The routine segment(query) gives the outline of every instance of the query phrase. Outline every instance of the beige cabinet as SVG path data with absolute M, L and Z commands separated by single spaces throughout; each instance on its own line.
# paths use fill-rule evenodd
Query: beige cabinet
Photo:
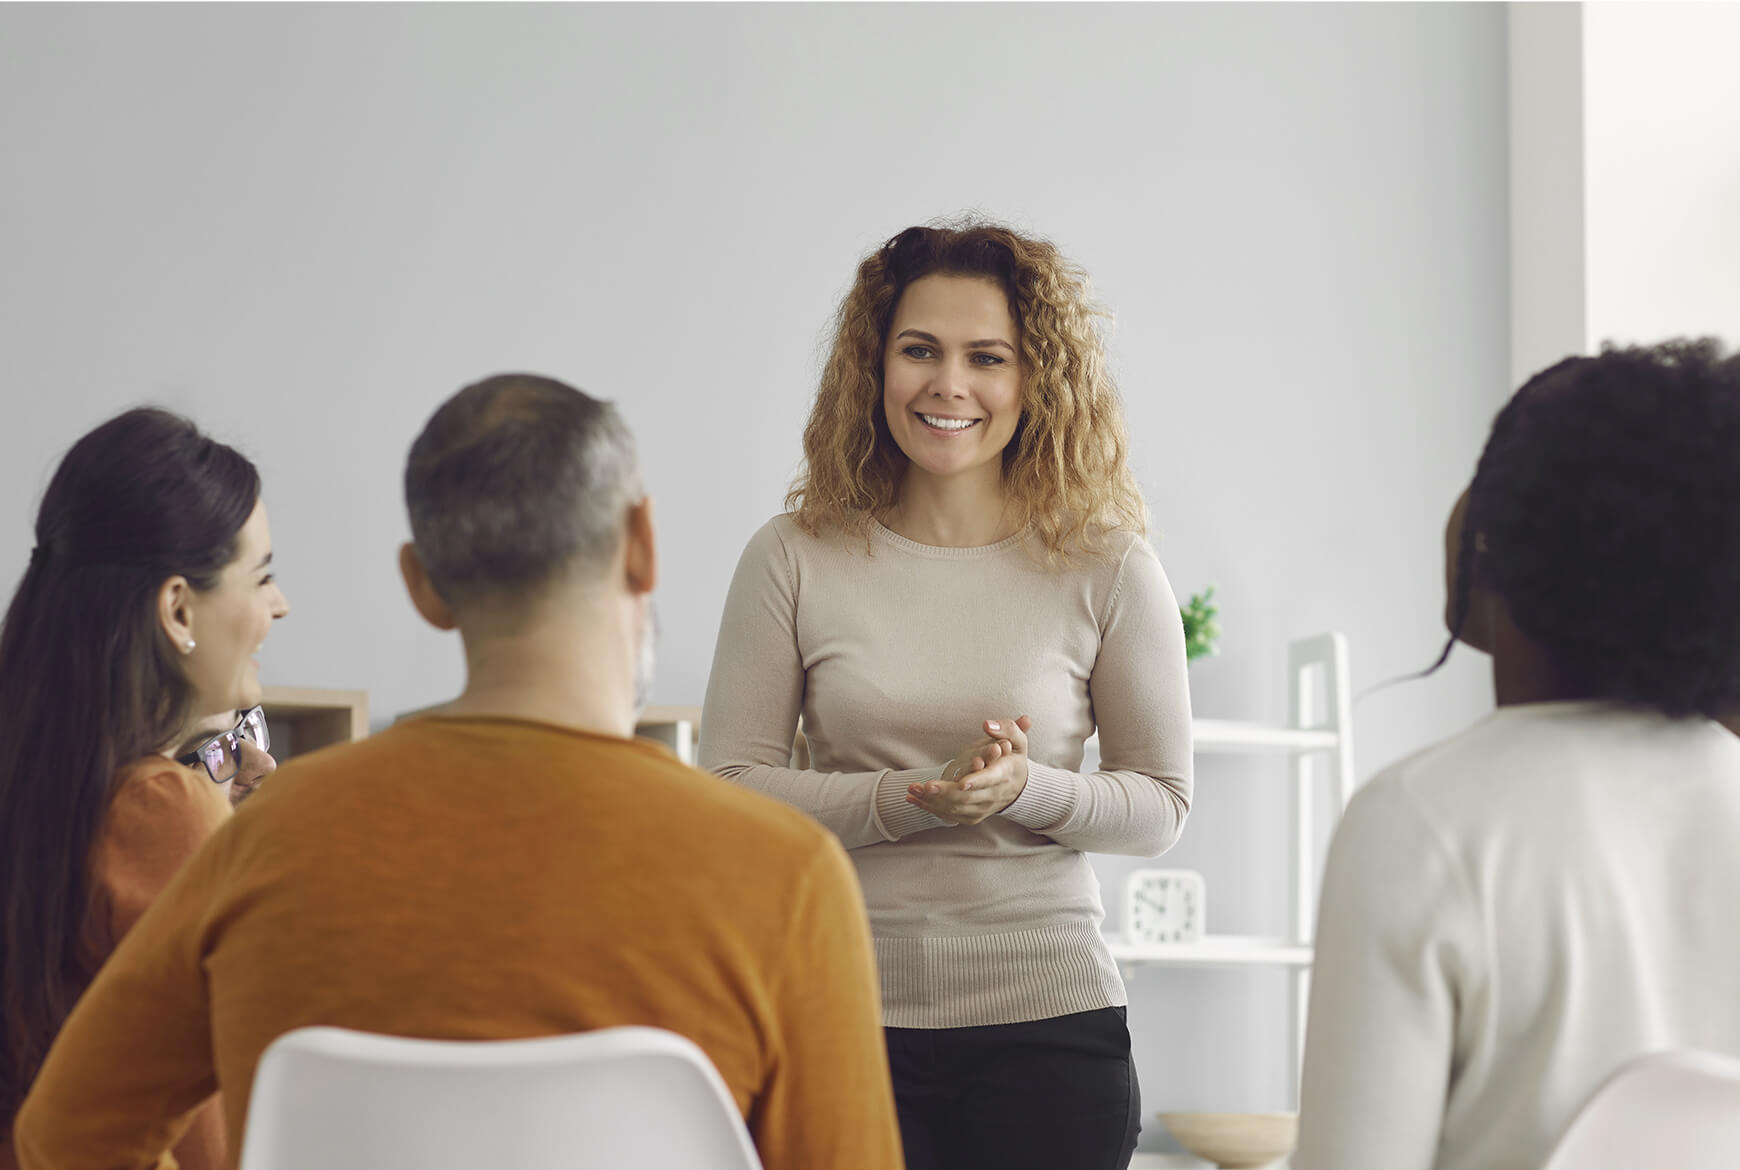
M 265 688 L 261 705 L 266 715 L 273 756 L 280 761 L 330 745 L 363 739 L 369 734 L 368 701 L 366 691 L 273 686 Z

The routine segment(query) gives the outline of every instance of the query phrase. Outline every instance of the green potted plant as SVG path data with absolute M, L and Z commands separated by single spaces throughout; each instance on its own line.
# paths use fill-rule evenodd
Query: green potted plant
M 1191 596 L 1181 610 L 1184 631 L 1187 662 L 1192 662 L 1199 657 L 1218 653 L 1217 641 L 1221 633 L 1215 619 L 1219 609 L 1211 603 L 1215 588 L 1211 586 L 1202 592 Z

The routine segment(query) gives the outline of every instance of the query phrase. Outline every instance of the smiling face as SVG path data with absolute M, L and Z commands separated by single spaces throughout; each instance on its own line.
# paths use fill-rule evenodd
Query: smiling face
M 883 406 L 890 433 L 910 462 L 908 474 L 947 479 L 964 476 L 1000 478 L 1002 454 L 1014 434 L 1020 416 L 1022 379 L 1017 329 L 1004 293 L 995 282 L 977 277 L 938 274 L 919 278 L 906 288 L 896 306 L 884 351 Z
M 209 591 L 190 590 L 185 596 L 188 635 L 196 647 L 182 656 L 183 669 L 195 693 L 195 712 L 198 717 L 252 707 L 260 701 L 259 663 L 255 658 L 274 620 L 288 615 L 289 607 L 271 572 L 271 538 L 264 505 L 259 503 L 237 535 L 237 552 Z

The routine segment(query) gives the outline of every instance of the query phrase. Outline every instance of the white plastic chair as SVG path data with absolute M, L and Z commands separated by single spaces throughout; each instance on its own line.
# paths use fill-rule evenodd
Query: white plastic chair
M 441 1041 L 376 1035 L 330 1027 L 310 1027 L 284 1034 L 267 1048 L 257 1067 L 240 1162 L 241 1170 L 762 1170 L 760 1161 L 727 1088 L 703 1051 L 684 1037 L 653 1027 L 618 1027 L 571 1035 L 507 1041 Z
M 1740 1166 L 1740 1060 L 1708 1052 L 1683 1050 L 1652 1053 L 1632 1060 L 1618 1070 L 1586 1102 L 1564 1134 L 1544 1170 L 1734 1170 Z

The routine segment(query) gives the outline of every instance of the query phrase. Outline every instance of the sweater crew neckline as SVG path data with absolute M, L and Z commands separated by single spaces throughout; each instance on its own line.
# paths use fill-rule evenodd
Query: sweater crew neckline
M 460 726 L 497 730 L 516 729 L 521 731 L 540 732 L 563 737 L 593 740 L 609 746 L 627 748 L 673 759 L 678 759 L 663 743 L 640 736 L 622 737 L 602 730 L 561 723 L 539 717 L 501 713 L 460 713 L 452 714 L 430 711 L 403 718 L 391 725 L 391 729 L 443 726 L 453 727 Z
M 917 555 L 940 559 L 969 559 L 996 554 L 1022 544 L 1030 534 L 1031 526 L 1025 527 L 1010 536 L 989 545 L 961 547 L 927 545 L 899 535 L 878 521 L 872 519 L 872 530 L 883 542 L 897 549 Z

